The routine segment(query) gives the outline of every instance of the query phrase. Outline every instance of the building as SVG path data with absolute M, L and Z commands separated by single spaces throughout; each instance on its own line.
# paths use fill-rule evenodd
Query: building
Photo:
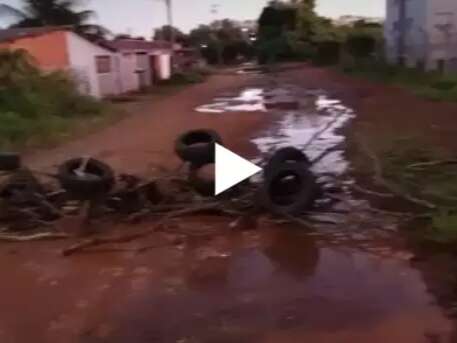
M 105 43 L 117 51 L 122 55 L 122 64 L 123 79 L 125 79 L 129 87 L 138 88 L 143 88 L 148 87 L 160 80 L 170 79 L 171 73 L 171 61 L 172 51 L 170 42 L 158 41 L 150 41 L 140 38 L 119 38 Z M 131 78 L 133 64 L 133 71 L 136 76 L 133 80 Z
M 104 98 L 135 91 L 150 86 L 157 80 L 169 78 L 171 73 L 170 60 L 170 48 L 161 43 L 136 40 L 119 40 L 94 43 L 72 31 L 70 27 L 41 27 L 39 28 L 23 28 L 0 30 L 0 49 L 21 49 L 27 51 L 31 56 L 34 62 L 44 72 L 60 70 L 67 72 L 76 82 L 80 92 L 99 98 Z
M 389 61 L 404 64 L 410 67 L 416 67 L 429 70 L 452 71 L 457 71 L 457 0 L 387 0 L 387 14 L 384 32 L 386 44 L 386 54 Z
M 28 52 L 38 67 L 45 72 L 50 71 L 63 70 L 69 73 L 76 81 L 80 91 L 85 94 L 100 98 L 119 94 L 123 92 L 118 71 L 119 67 L 119 60 L 117 52 L 110 48 L 95 44 L 75 33 L 71 29 L 63 27 L 44 27 L 40 28 L 24 28 L 0 30 L 0 49 L 21 49 Z

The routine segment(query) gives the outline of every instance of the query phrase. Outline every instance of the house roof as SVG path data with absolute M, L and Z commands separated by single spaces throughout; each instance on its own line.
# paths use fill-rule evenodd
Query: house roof
M 141 50 L 145 51 L 158 50 L 171 50 L 171 43 L 164 41 L 150 41 L 138 39 L 114 39 L 116 40 L 109 41 L 108 44 L 119 51 L 136 51 Z
M 109 44 L 107 44 L 103 41 L 92 41 L 74 31 L 72 26 L 47 26 L 45 27 L 23 28 L 18 28 L 6 29 L 0 30 L 0 42 L 8 42 L 13 41 L 24 38 L 34 37 L 57 31 L 67 31 L 72 32 L 78 35 L 84 39 L 95 45 L 111 51 L 117 51 L 117 49 Z
M 0 30 L 0 42 L 8 41 L 12 41 L 23 38 L 37 36 L 45 34 L 52 32 L 66 30 L 70 30 L 70 28 L 66 26 L 46 26 L 48 27 L 25 28 L 18 28 L 6 29 Z

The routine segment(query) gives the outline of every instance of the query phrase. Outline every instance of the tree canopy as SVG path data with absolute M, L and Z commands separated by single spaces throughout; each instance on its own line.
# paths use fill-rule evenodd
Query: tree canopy
M 76 0 L 22 0 L 22 4 L 21 8 L 17 8 L 4 4 L 0 4 L 0 17 L 8 17 L 14 20 L 12 27 L 30 27 L 53 26 L 70 26 L 74 27 L 76 31 L 93 39 L 99 38 L 109 32 L 101 26 L 91 24 L 89 20 L 94 17 L 95 13 L 90 10 L 80 10 L 80 1 Z
M 173 35 L 174 41 L 182 44 L 186 44 L 188 39 L 187 35 L 185 34 L 177 28 L 169 25 L 164 25 L 154 31 L 154 40 L 163 40 L 170 41 Z

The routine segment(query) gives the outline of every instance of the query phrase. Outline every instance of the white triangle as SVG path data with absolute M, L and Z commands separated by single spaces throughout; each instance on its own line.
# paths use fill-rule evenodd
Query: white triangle
M 215 154 L 216 188 L 216 195 L 217 195 L 227 190 L 248 178 L 263 170 L 261 168 L 243 158 L 220 145 L 216 144 Z

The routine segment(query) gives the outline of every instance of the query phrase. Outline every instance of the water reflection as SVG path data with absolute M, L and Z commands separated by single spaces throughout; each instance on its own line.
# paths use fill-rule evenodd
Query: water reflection
M 279 148 L 289 146 L 300 148 L 306 147 L 306 153 L 311 159 L 315 159 L 324 152 L 333 150 L 313 166 L 316 173 L 332 173 L 337 175 L 341 175 L 347 171 L 349 164 L 344 156 L 343 145 L 345 141 L 345 136 L 337 132 L 342 128 L 355 116 L 353 110 L 345 106 L 339 100 L 333 99 L 324 94 L 316 95 L 305 94 L 304 98 L 306 101 L 302 100 L 303 105 L 298 110 L 286 111 L 269 129 L 262 133 L 252 140 L 263 156 L 270 155 Z M 320 136 L 310 144 L 307 144 L 317 135 Z
M 280 273 L 285 273 L 299 281 L 303 281 L 314 274 L 319 261 L 319 249 L 315 240 L 312 236 L 286 228 L 269 233 L 271 234 L 264 236 L 265 246 L 263 250 L 263 254 L 268 257 L 270 261 L 273 265 L 276 271 Z

